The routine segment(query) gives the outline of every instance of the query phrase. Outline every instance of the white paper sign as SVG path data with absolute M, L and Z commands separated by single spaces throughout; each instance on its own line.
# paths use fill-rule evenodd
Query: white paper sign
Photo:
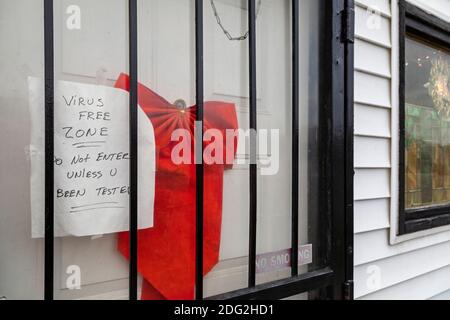
M 55 236 L 88 236 L 114 233 L 129 230 L 129 95 L 126 91 L 110 87 L 62 81 L 57 81 L 55 85 L 55 147 Z M 44 137 L 44 88 L 42 79 L 29 78 L 29 98 L 31 117 L 31 193 L 32 238 L 44 237 L 44 180 L 45 160 Z M 153 126 L 143 111 L 139 108 L 138 137 L 139 145 L 138 170 L 139 174 L 138 181 L 138 223 L 139 229 L 149 228 L 153 226 L 153 215 L 155 180 L 155 142 Z

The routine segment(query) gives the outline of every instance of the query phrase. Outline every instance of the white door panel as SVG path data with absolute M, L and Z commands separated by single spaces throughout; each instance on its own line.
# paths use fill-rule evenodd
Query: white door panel
M 283 0 L 264 0 L 257 22 L 257 79 L 258 129 L 279 129 L 279 172 L 274 176 L 258 176 L 258 254 L 291 248 L 291 210 L 291 69 L 290 2 Z M 112 85 L 122 71 L 128 73 L 128 4 L 126 0 L 55 0 L 55 80 L 65 80 Z M 169 101 L 184 99 L 189 106 L 195 104 L 195 57 L 194 2 L 183 0 L 138 0 L 139 32 L 138 36 L 139 58 L 139 80 Z M 128 263 L 116 249 L 116 235 L 110 235 L 94 238 L 59 238 L 55 240 L 56 286 L 56 298 L 83 298 L 105 294 L 111 291 L 123 293 L 127 287 Z M 248 166 L 237 166 L 225 172 L 223 194 L 222 233 L 219 264 L 206 278 L 206 294 L 213 294 L 246 286 L 246 257 L 248 253 L 249 189 Z M 204 0 L 205 66 L 205 99 L 235 103 L 240 128 L 247 129 L 249 121 L 248 56 L 247 41 L 229 41 L 217 24 L 208 0 Z M 305 245 L 308 240 L 307 218 L 308 198 L 308 107 L 310 62 L 309 33 L 314 5 L 305 4 L 301 14 L 301 43 L 305 43 L 301 50 L 300 176 L 300 242 Z M 247 9 L 245 0 L 215 0 L 223 22 L 233 36 L 247 32 Z M 19 227 L 17 239 L 30 255 L 27 259 L 14 257 L 12 263 L 42 265 L 42 247 L 38 240 L 31 240 Z M 72 293 L 66 290 L 67 266 L 76 265 L 81 267 L 83 291 Z M 81 30 L 70 30 L 66 28 L 67 6 L 76 5 L 81 9 Z M 29 57 L 22 57 L 3 69 L 13 74 L 17 68 L 29 68 L 21 62 L 36 59 L 32 52 L 28 52 Z M 16 189 L 29 189 L 29 171 L 23 171 L 21 175 Z M 289 276 L 289 270 L 260 276 L 259 282 Z M 34 0 L 16 0 L 17 5 L 39 7 Z M 17 17 L 18 9 L 15 15 L 0 15 L 6 25 L 16 25 L 10 19 Z M 15 286 L 29 288 L 29 278 L 16 279 Z M 17 205 L 23 212 L 22 222 L 30 217 L 29 208 Z M 29 141 L 26 130 L 15 134 L 22 141 Z M 18 100 L 27 101 L 26 87 L 21 89 Z M 20 34 L 25 35 L 26 28 L 16 24 Z M 4 34 L 0 29 L 2 36 L 13 39 L 13 33 Z M 248 152 L 243 152 L 237 157 L 248 158 Z M 6 242 L 0 231 L 0 243 Z M 2 160 L 2 167 L 11 164 Z M 34 280 L 42 281 L 39 273 Z M 4 287 L 0 282 L 0 297 Z M 1 135 L 3 144 L 8 137 Z M 40 286 L 35 286 L 34 291 L 42 290 Z M 8 94 L 3 88 L 2 97 Z M 33 63 L 42 67 L 42 62 Z M 269 156 L 262 153 L 261 158 Z

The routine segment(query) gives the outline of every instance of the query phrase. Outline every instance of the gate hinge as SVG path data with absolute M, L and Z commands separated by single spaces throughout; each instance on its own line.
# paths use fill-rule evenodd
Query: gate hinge
M 346 43 L 354 43 L 355 25 L 355 10 L 353 5 L 349 5 L 347 4 L 345 9 L 341 12 L 342 22 L 342 37 L 341 42 Z M 345 1 L 348 2 L 353 2 L 351 1 Z
M 344 300 L 353 300 L 353 296 L 354 296 L 353 292 L 354 288 L 354 282 L 353 280 L 349 280 L 349 281 L 344 282 Z

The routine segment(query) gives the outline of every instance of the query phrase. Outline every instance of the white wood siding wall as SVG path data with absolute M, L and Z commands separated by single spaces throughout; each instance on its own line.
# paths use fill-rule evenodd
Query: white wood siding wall
M 388 0 L 357 0 L 356 13 L 355 72 L 355 173 L 355 257 L 355 299 L 450 299 L 450 239 L 448 233 L 436 234 L 392 245 L 389 240 L 390 226 L 391 169 L 396 155 L 392 156 L 391 147 L 392 127 L 391 112 L 397 112 L 399 107 L 395 105 L 394 93 L 397 71 L 392 63 L 393 54 L 397 55 L 398 45 L 391 28 L 398 20 L 395 0 L 393 4 Z M 379 13 L 377 18 L 369 8 L 376 9 Z M 427 5 L 433 5 L 431 0 Z

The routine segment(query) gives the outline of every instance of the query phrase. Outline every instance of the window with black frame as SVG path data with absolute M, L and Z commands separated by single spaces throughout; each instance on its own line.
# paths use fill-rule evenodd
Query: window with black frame
M 403 1 L 401 6 L 400 47 L 401 66 L 400 79 L 400 125 L 401 131 L 400 142 L 400 221 L 399 234 L 411 233 L 450 224 L 450 81 L 450 24 L 439 19 Z

